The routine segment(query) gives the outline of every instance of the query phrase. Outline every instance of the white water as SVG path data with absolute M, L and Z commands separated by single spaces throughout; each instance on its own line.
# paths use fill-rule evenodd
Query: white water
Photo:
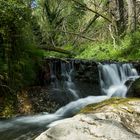
M 89 104 L 101 102 L 102 101 L 110 98 L 113 96 L 119 96 L 124 97 L 126 96 L 127 88 L 125 85 L 125 82 L 130 79 L 134 80 L 134 79 L 138 78 L 138 74 L 136 70 L 133 68 L 131 64 L 121 64 L 123 65 L 115 64 L 111 64 L 101 65 L 100 63 L 99 68 L 100 78 L 101 88 L 103 95 L 104 96 L 89 96 L 85 98 L 79 99 L 75 101 L 71 102 L 65 106 L 59 109 L 53 114 L 47 114 L 49 113 L 32 116 L 26 117 L 22 117 L 14 119 L 8 122 L 2 123 L 4 122 L 0 122 L 0 132 L 2 132 L 6 130 L 14 127 L 14 129 L 22 129 L 22 125 L 24 124 L 25 125 L 44 125 L 48 126 L 50 123 L 64 118 L 69 117 L 73 115 L 79 111 L 82 108 Z M 70 75 L 71 72 L 67 73 L 66 74 L 66 69 L 62 74 L 68 75 L 67 76 L 68 79 L 66 83 L 69 88 L 71 91 L 71 92 L 75 98 L 78 98 L 78 96 L 76 92 L 73 92 L 75 88 L 72 82 Z
M 125 97 L 127 92 L 127 88 L 128 89 L 125 84 L 126 81 L 130 80 L 134 80 L 139 77 L 137 72 L 136 69 L 133 68 L 132 64 L 107 64 L 105 65 L 99 65 L 100 78 L 101 88 L 103 94 L 108 96 L 109 97 L 116 96 Z
M 59 79 L 58 81 L 57 73 L 58 73 L 56 69 L 57 66 L 56 63 L 51 63 L 50 65 L 51 81 L 52 89 L 59 89 L 57 90 L 63 89 L 61 90 L 65 91 L 66 94 L 71 94 L 72 98 L 72 99 L 76 100 L 79 99 L 78 90 L 77 92 L 76 87 L 72 79 L 72 74 L 74 70 L 73 62 L 69 63 L 71 62 L 61 62 L 61 80 Z
M 61 76 L 65 77 L 64 80 L 65 78 L 64 87 L 62 87 L 66 90 L 68 90 L 70 94 L 74 97 L 75 100 L 80 98 L 79 97 L 79 96 L 77 92 L 78 92 L 76 89 L 74 82 L 72 80 L 72 73 L 74 70 L 73 61 L 71 65 L 71 63 L 61 63 Z

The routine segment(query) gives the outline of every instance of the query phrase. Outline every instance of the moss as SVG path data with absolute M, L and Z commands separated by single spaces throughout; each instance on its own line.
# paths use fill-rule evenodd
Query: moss
M 2 114 L 2 117 L 7 118 L 9 118 L 13 116 L 14 112 L 15 111 L 13 106 L 11 104 L 7 104 L 1 114 Z
M 17 99 L 16 95 L 10 94 L 12 93 L 8 91 L 3 95 L 1 95 L 0 106 L 0 118 L 9 118 L 13 116 L 15 116 L 17 109 Z
M 134 82 L 134 86 L 137 91 L 139 89 L 140 92 L 140 78 L 138 79 Z
M 100 111 L 104 108 L 102 107 L 112 106 L 116 108 L 122 109 L 121 108 L 121 106 L 122 104 L 128 107 L 128 110 L 126 110 L 131 112 L 131 107 L 128 103 L 128 101 L 136 100 L 140 100 L 136 98 L 124 98 L 114 97 L 116 98 L 111 98 L 107 100 L 103 101 L 99 103 L 93 104 L 91 104 L 87 106 L 78 113 L 85 113 L 83 114 L 92 113 L 98 111 Z
M 17 96 L 18 100 L 18 102 L 19 106 L 18 104 L 19 109 L 19 113 L 22 114 L 30 114 L 34 112 L 33 107 L 32 109 L 32 104 L 28 96 L 28 91 L 25 89 L 24 89 L 20 91 Z
M 5 98 L 4 101 L 3 107 L 1 108 L 0 113 L 0 118 L 9 118 L 15 116 L 17 109 L 16 102 L 17 102 L 15 98 Z

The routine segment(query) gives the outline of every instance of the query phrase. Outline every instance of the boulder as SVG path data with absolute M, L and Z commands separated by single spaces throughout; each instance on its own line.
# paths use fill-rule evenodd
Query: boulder
M 50 125 L 51 127 L 46 131 L 36 138 L 35 140 L 140 140 L 140 99 L 126 99 L 115 98 L 108 100 L 101 103 L 97 104 L 90 105 L 85 108 L 77 115 L 72 118 L 70 118 L 56 122 Z
M 135 80 L 132 84 L 128 90 L 127 95 L 127 97 L 136 97 L 140 98 L 140 78 L 139 78 Z

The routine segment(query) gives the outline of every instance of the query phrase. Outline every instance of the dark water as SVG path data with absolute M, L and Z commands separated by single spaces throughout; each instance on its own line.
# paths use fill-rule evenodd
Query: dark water
M 35 138 L 41 133 L 47 129 L 43 126 L 45 125 L 41 126 L 33 125 L 25 125 L 21 124 L 21 125 L 17 127 L 18 126 L 15 126 L 11 128 L 7 129 L 9 130 L 1 131 L 0 134 L 0 140 L 33 140 Z
M 56 114 L 56 116 L 50 114 L 46 115 L 40 114 L 40 115 L 24 117 L 21 117 L 13 119 L 8 120 L 0 121 L 0 140 L 32 140 L 38 136 L 39 134 L 47 129 L 48 129 L 48 125 L 52 122 L 58 119 L 62 119 L 62 117 L 60 115 L 59 118 Z

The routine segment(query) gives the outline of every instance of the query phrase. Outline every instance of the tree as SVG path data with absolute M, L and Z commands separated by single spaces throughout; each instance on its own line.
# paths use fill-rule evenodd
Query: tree
M 125 10 L 124 5 L 124 1 L 122 0 L 116 0 L 116 4 L 118 17 L 116 20 L 116 22 L 118 34 L 119 35 L 123 34 L 125 30 L 125 19 L 124 14 Z
M 1 17 L 0 24 L 0 39 L 1 37 L 0 46 L 0 65 L 1 63 L 0 71 L 0 75 L 4 76 L 2 81 L 1 86 L 6 85 L 11 89 L 14 89 L 15 91 L 24 86 L 32 83 L 35 77 L 35 72 L 34 70 L 36 61 L 38 60 L 37 50 L 34 39 L 34 34 L 33 36 L 32 31 L 31 18 L 32 20 L 31 9 L 22 1 L 14 0 L 10 0 L 6 1 L 0 0 L 0 13 Z
M 132 32 L 136 30 L 136 0 L 126 0 L 128 8 L 128 32 Z
M 40 27 L 38 30 L 41 30 L 41 37 L 40 44 L 41 48 L 43 45 L 43 49 L 48 50 L 58 51 L 59 50 L 59 52 L 66 46 L 70 44 L 73 44 L 73 40 L 74 40 L 76 36 L 79 36 L 80 38 L 89 39 L 91 38 L 79 34 L 79 29 L 80 31 L 83 22 L 82 19 L 84 15 L 84 11 L 83 10 L 80 6 L 76 4 L 71 1 L 59 0 L 61 1 L 53 0 L 49 0 L 41 1 L 39 0 L 38 2 L 39 6 L 34 11 L 34 13 L 38 20 L 38 25 L 39 23 Z M 62 51 L 62 53 L 66 53 L 69 51 Z M 56 47 L 58 48 L 62 47 L 60 48 L 62 49 L 55 49 Z M 46 44 L 46 48 L 44 48 L 45 46 Z

